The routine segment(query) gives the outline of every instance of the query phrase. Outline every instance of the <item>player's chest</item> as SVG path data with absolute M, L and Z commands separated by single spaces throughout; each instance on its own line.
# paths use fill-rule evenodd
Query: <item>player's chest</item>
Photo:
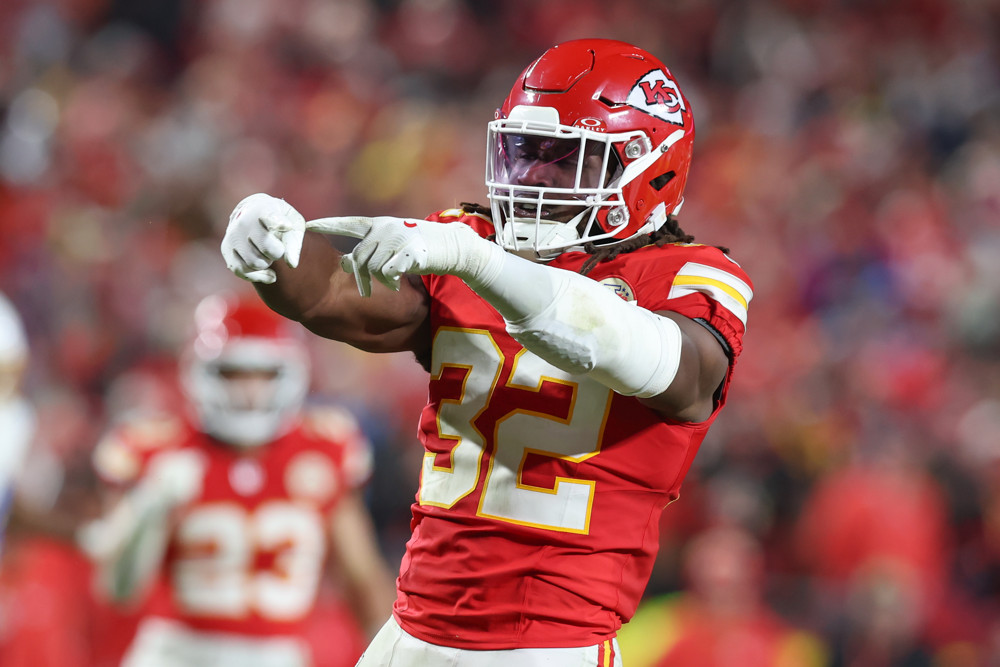
M 334 462 L 328 457 L 317 451 L 306 450 L 278 456 L 249 456 L 211 455 L 205 468 L 199 503 L 230 503 L 251 509 L 262 504 L 278 501 L 286 501 L 308 506 L 322 506 L 328 504 L 341 491 L 341 480 Z
M 340 483 L 330 460 L 319 453 L 306 451 L 293 456 L 271 457 L 210 456 L 205 472 L 200 496 L 177 514 L 172 540 L 171 559 L 179 567 L 204 567 L 213 570 L 235 567 L 251 572 L 266 572 L 276 567 L 276 563 L 294 555 L 304 563 L 317 561 L 325 551 L 327 515 L 336 495 Z
M 602 415 L 610 399 L 610 390 L 585 376 L 573 375 L 554 366 L 525 348 L 508 334 L 502 316 L 458 279 L 439 281 L 436 286 L 432 316 L 431 375 L 429 387 L 432 405 L 437 405 L 451 424 L 448 413 L 455 412 L 458 423 L 475 422 L 493 422 L 517 412 L 529 412 L 564 422 L 583 413 Z

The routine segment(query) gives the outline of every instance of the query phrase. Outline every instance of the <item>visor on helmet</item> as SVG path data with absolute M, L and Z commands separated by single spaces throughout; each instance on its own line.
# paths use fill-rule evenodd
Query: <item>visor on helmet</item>
M 489 124 L 487 177 L 486 184 L 500 244 L 508 250 L 533 258 L 547 258 L 588 241 L 599 241 L 614 235 L 614 230 L 605 233 L 598 223 L 598 215 L 602 212 L 615 228 L 628 220 L 620 185 L 623 169 L 614 147 L 614 142 L 634 138 L 630 135 L 609 134 L 548 122 L 515 118 L 497 120 Z M 529 116 L 538 115 L 539 108 L 520 108 Z

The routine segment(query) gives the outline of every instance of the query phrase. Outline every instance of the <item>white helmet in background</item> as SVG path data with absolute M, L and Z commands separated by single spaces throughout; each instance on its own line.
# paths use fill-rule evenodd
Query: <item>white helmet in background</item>
M 10 400 L 15 394 L 27 366 L 29 352 L 27 338 L 21 317 L 7 297 L 0 293 L 0 403 Z
M 182 386 L 191 403 L 200 428 L 217 439 L 239 447 L 257 447 L 275 440 L 291 428 L 302 407 L 309 388 L 308 354 L 299 326 L 275 313 L 256 299 L 242 300 L 215 295 L 205 298 L 195 310 L 196 336 L 182 363 Z

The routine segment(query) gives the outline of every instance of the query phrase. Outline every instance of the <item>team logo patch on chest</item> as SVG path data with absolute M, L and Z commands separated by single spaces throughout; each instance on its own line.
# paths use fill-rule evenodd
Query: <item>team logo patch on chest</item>
M 250 459 L 240 459 L 231 464 L 228 475 L 230 484 L 235 492 L 243 496 L 252 496 L 260 492 L 265 482 L 265 473 L 262 467 L 257 461 Z
M 333 497 L 338 492 L 338 479 L 332 464 L 328 458 L 316 452 L 303 452 L 295 457 L 289 464 L 286 470 L 284 479 L 286 488 L 291 497 L 318 502 L 323 502 Z
M 623 300 L 627 302 L 635 304 L 636 300 L 634 291 L 627 281 L 620 277 L 608 277 L 601 280 L 600 284 L 611 290 Z

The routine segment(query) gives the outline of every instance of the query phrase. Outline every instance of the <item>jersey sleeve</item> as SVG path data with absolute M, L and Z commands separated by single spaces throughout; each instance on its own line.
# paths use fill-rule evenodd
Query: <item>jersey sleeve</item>
M 452 208 L 443 210 L 430 215 L 426 219 L 430 221 L 446 223 L 459 222 L 463 223 L 471 227 L 484 238 L 488 237 L 496 232 L 491 218 L 484 213 L 471 212 L 461 208 Z
M 724 338 L 734 358 L 740 354 L 748 319 L 748 308 L 753 296 L 753 287 L 750 279 L 740 266 L 719 249 L 709 246 L 679 244 L 668 247 L 676 250 L 668 262 L 659 262 L 645 271 L 641 281 L 640 305 L 654 311 L 666 310 L 676 312 L 692 319 L 703 321 Z
M 144 415 L 130 418 L 111 427 L 101 438 L 92 453 L 92 464 L 97 475 L 103 482 L 112 486 L 126 487 L 132 485 L 142 477 L 155 454 L 178 446 L 184 438 L 186 427 L 181 419 L 168 415 Z

